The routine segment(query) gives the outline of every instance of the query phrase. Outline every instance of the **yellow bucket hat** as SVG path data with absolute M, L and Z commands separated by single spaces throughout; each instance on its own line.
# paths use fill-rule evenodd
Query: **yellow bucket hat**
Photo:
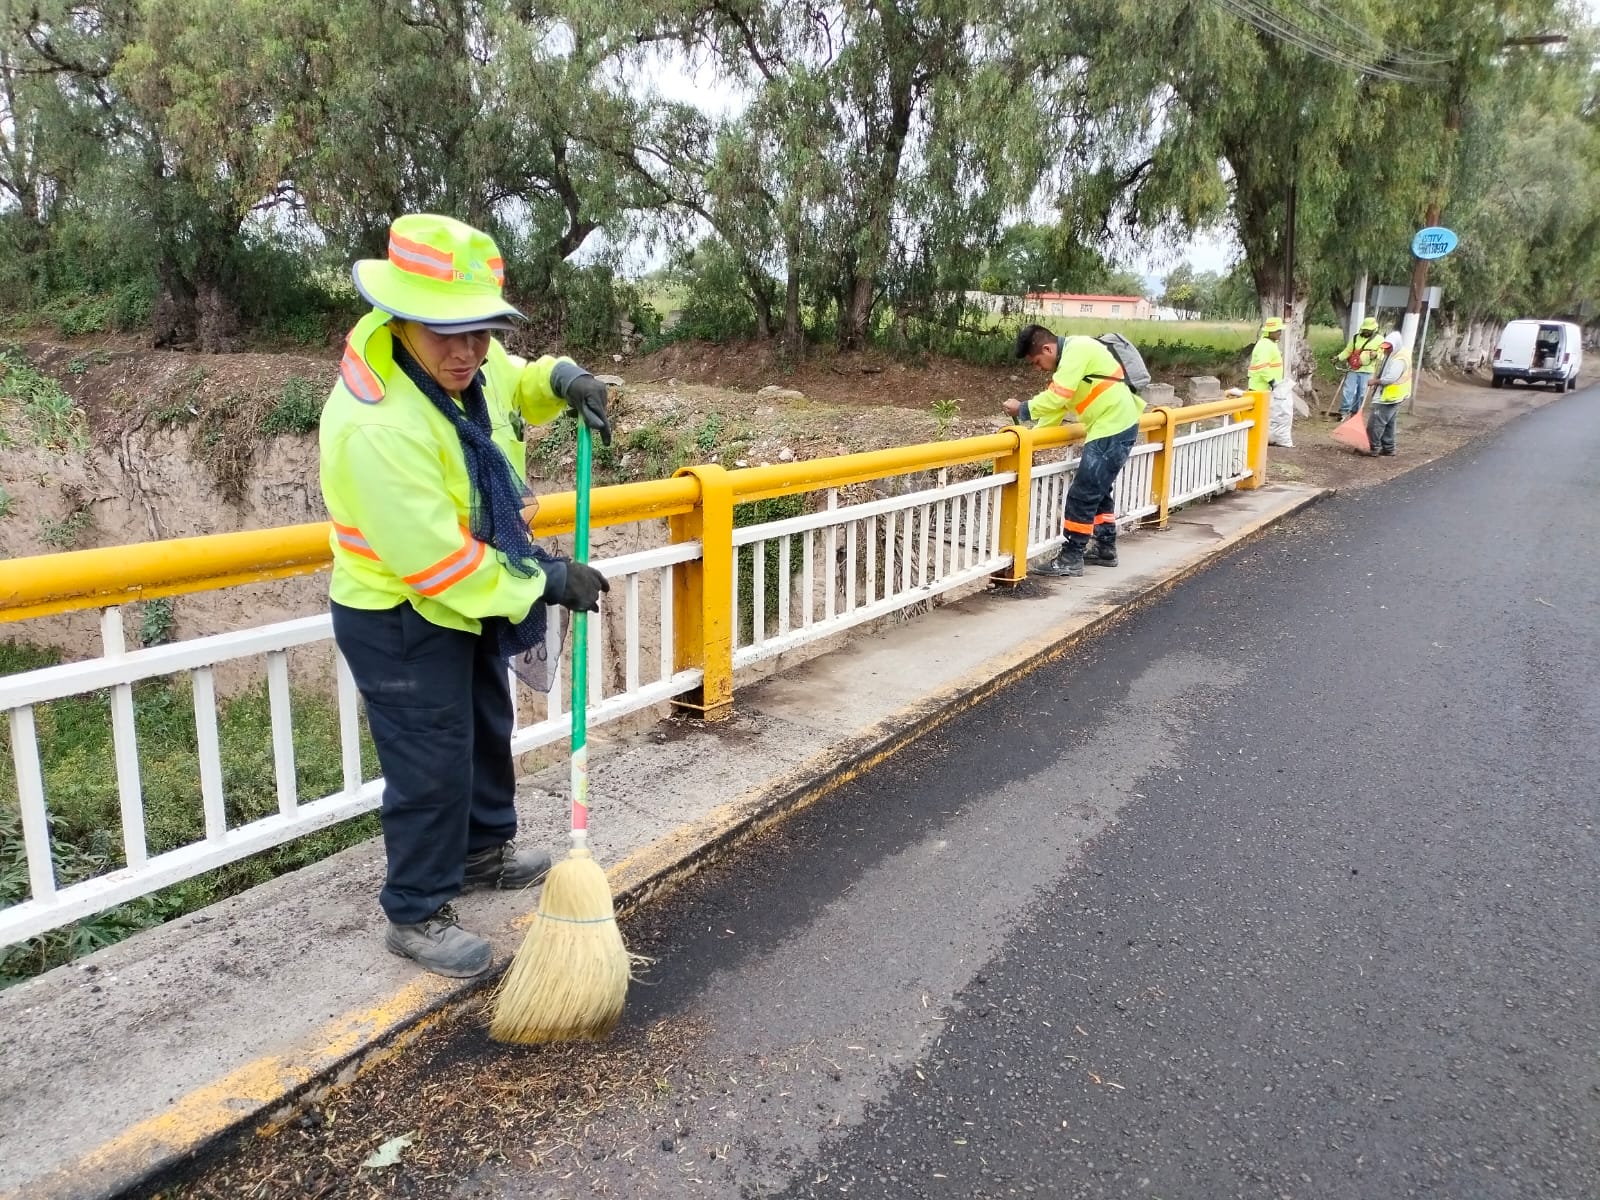
M 1374 317 L 1368 316 L 1362 322 L 1360 326 L 1360 331 L 1365 332 L 1376 332 L 1379 327 Z
M 1273 317 L 1267 319 L 1263 322 L 1262 329 L 1263 334 L 1281 331 L 1284 327 L 1284 321 L 1280 318 Z
M 376 308 L 400 318 L 417 321 L 445 334 L 487 329 L 515 329 L 512 319 L 523 315 L 503 299 L 504 263 L 496 243 L 487 235 L 453 218 L 431 214 L 407 214 L 395 220 L 391 226 L 387 258 L 357 260 L 352 272 L 357 291 Z

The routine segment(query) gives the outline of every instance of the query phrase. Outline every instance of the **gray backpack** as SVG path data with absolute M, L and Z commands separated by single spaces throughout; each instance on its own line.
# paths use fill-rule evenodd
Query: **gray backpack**
M 1152 377 L 1138 349 L 1120 333 L 1110 332 L 1095 339 L 1109 349 L 1123 370 L 1123 381 L 1136 395 L 1152 382 Z M 1098 375 L 1090 377 L 1103 379 L 1111 377 Z

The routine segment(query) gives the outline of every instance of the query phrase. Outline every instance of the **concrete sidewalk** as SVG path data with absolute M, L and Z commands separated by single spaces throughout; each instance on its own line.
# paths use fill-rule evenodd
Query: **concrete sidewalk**
M 383 951 L 376 898 L 383 867 L 382 846 L 371 842 L 0 993 L 0 1195 L 24 1198 L 113 1196 L 227 1130 L 271 1113 L 459 1003 L 478 1002 L 481 987 L 426 975 Z M 674 719 L 637 734 L 595 738 L 591 754 L 595 848 L 625 909 L 714 857 L 744 834 L 817 797 L 1066 647 L 1078 636 L 1323 494 L 1316 489 L 1274 485 L 1184 509 L 1166 531 L 1128 535 L 1117 571 L 1090 570 L 1081 580 L 1032 580 L 1016 594 L 985 592 L 873 633 L 738 692 L 734 719 L 714 726 Z M 493 939 L 502 963 L 515 951 L 536 896 L 474 893 L 457 903 L 466 925 Z M 524 839 L 565 849 L 565 768 L 527 777 L 519 790 Z

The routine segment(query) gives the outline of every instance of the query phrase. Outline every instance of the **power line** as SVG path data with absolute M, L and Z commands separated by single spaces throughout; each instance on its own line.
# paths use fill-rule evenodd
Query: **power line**
M 1438 53 L 1427 53 L 1405 48 L 1391 49 L 1368 30 L 1319 0 L 1296 0 L 1300 7 L 1343 29 L 1364 45 L 1372 52 L 1389 61 L 1420 67 L 1443 65 L 1452 61 L 1452 56 Z
M 1411 84 L 1439 84 L 1445 81 L 1437 71 L 1425 72 L 1416 67 L 1404 70 L 1385 49 L 1381 55 L 1360 47 L 1354 47 L 1308 28 L 1259 0 L 1214 0 L 1220 7 L 1276 40 L 1292 45 L 1314 56 L 1370 77 Z
M 1259 0 L 1217 0 L 1221 6 L 1273 38 L 1297 47 L 1314 56 L 1365 75 L 1399 82 L 1423 84 L 1441 82 L 1435 75 L 1405 70 L 1359 48 L 1352 48 L 1307 28 Z

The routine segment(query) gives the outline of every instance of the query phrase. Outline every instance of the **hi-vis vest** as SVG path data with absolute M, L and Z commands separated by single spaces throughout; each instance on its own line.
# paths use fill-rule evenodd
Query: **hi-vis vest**
M 1109 349 L 1094 337 L 1072 336 L 1058 339 L 1058 361 L 1048 388 L 1028 401 L 1027 413 L 1040 429 L 1062 423 L 1069 413 L 1086 427 L 1085 442 L 1102 439 L 1122 432 L 1137 422 L 1145 407 L 1144 403 L 1123 381 L 1123 368 Z
M 1280 344 L 1263 334 L 1254 347 L 1249 366 L 1248 391 L 1270 391 L 1273 385 L 1282 380 L 1284 366 Z
M 544 576 L 521 577 L 507 570 L 497 552 L 470 535 L 472 491 L 460 442 L 453 426 L 395 364 L 389 314 L 374 310 L 349 335 L 339 377 L 325 404 L 319 427 L 321 491 L 333 523 L 331 599 L 350 608 L 384 610 L 406 601 L 433 624 L 469 632 L 479 632 L 481 618 L 500 616 L 521 621 L 543 590 Z M 508 354 L 498 341 L 492 341 L 482 370 L 493 438 L 520 478 L 525 480 L 525 447 L 512 420 L 515 412 L 529 425 L 548 422 L 566 407 L 552 389 L 552 372 L 571 361 L 545 356 L 531 364 Z
M 1412 393 L 1413 372 L 1409 357 L 1403 349 L 1397 349 L 1391 353 L 1385 364 L 1385 369 L 1398 361 L 1403 368 L 1399 377 L 1394 383 L 1383 386 L 1377 402 L 1385 404 L 1393 404 L 1407 399 Z

